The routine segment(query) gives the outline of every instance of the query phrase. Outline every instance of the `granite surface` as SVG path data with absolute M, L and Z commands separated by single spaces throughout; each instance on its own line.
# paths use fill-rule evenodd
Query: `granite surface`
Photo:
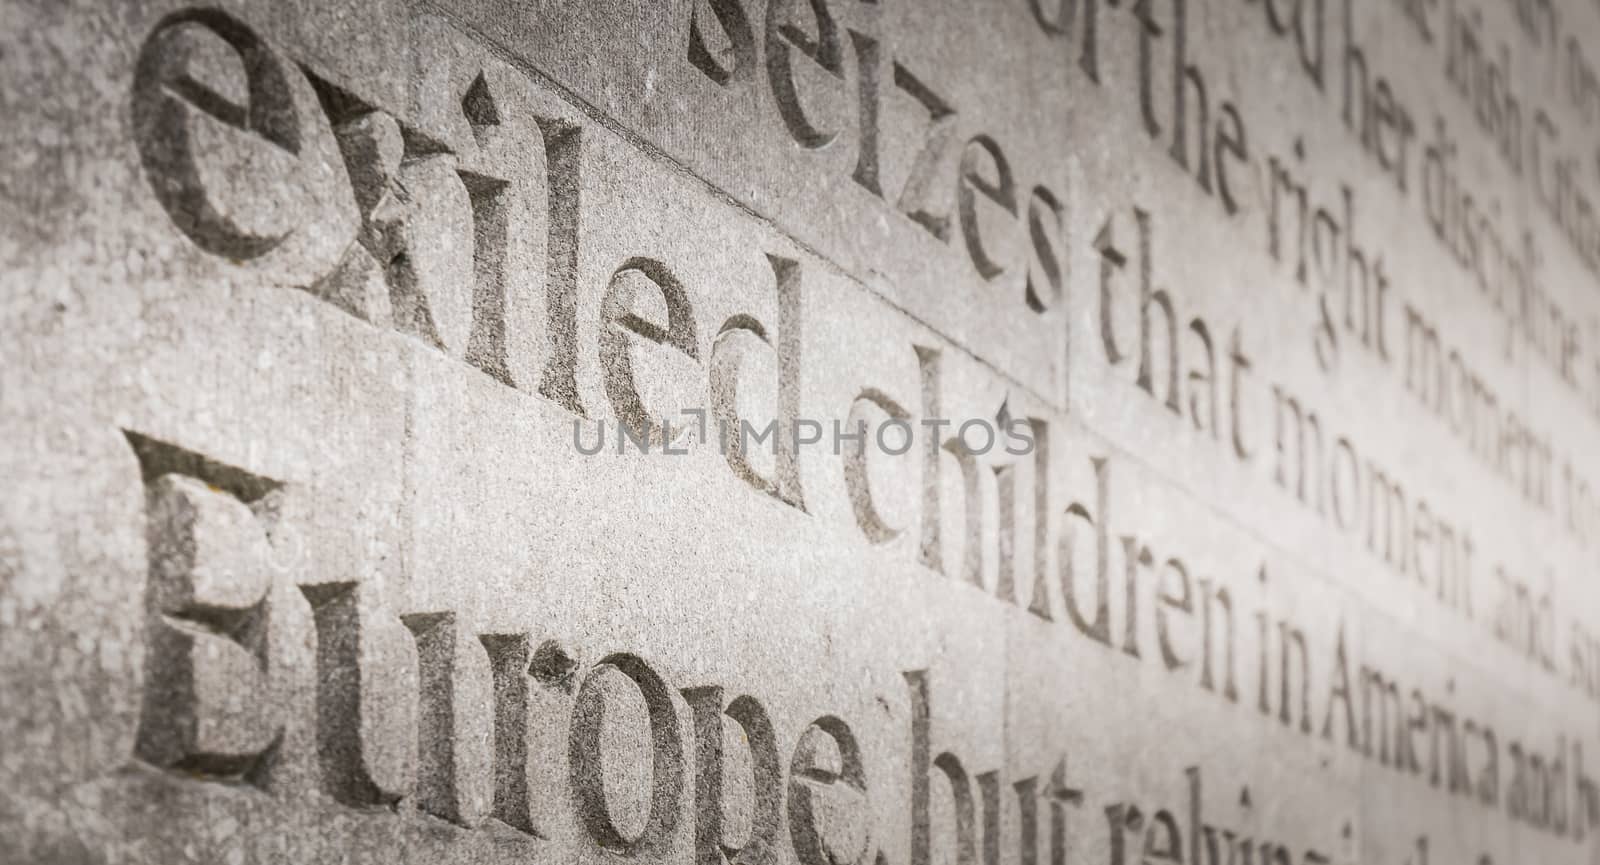
M 1593 0 L 264 0 L 0 0 L 0 827 L 0 863 L 693 863 L 697 865 L 1600 865 L 1600 8 Z

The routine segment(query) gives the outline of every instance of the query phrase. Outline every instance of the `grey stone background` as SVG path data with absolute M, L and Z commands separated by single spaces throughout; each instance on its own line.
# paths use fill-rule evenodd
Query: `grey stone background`
M 0 861 L 25 863 L 674 861 L 710 865 L 1064 865 L 1068 863 L 1600 863 L 1600 450 L 1600 7 L 1589 0 L 693 0 L 211 3 L 0 0 Z M 659 422 L 689 410 L 751 425 L 906 420 L 918 436 L 905 454 L 822 443 L 731 452 Z M 965 420 L 1022 424 L 1036 443 L 1024 456 L 947 440 Z M 619 422 L 646 430 L 650 453 L 615 446 Z

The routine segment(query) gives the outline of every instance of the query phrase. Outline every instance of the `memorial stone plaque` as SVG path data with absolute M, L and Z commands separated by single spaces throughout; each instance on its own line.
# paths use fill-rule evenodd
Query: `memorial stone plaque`
M 1600 865 L 1600 0 L 0 0 L 0 863 L 616 863 L 704 865 Z

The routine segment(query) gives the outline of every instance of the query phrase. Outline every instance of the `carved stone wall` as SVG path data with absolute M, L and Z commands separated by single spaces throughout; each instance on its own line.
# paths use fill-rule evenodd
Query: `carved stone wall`
M 1600 2 L 1592 0 L 229 0 L 0 0 L 0 861 L 24 863 L 692 863 L 696 865 L 1600 865 Z

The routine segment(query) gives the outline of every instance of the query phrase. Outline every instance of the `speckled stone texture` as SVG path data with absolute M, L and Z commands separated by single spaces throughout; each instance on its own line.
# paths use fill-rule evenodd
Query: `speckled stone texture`
M 1600 138 L 1600 4 L 1587 0 L 280 0 L 0 0 L 0 863 L 671 863 L 713 865 L 1600 865 Z

